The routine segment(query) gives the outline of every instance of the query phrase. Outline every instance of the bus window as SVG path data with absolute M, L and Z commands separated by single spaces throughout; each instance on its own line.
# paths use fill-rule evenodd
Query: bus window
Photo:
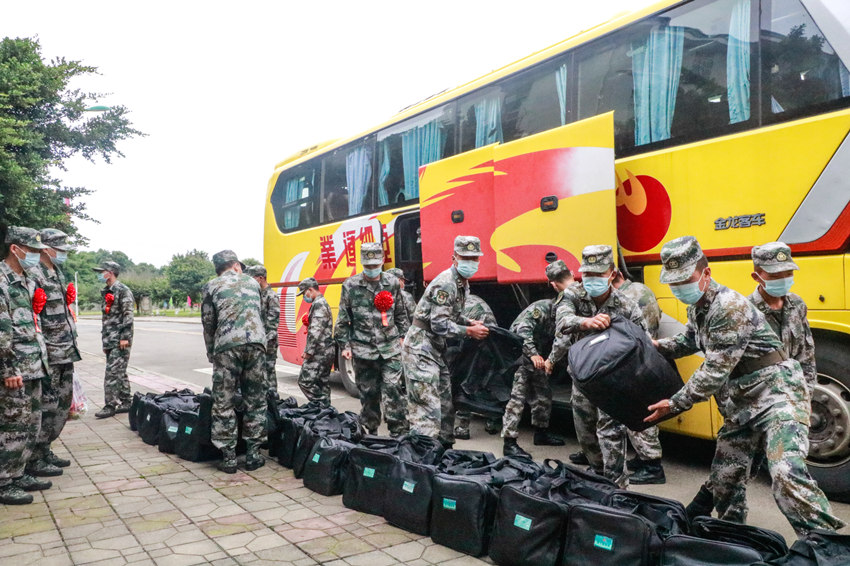
M 561 63 L 555 66 L 547 65 L 542 69 L 526 73 L 507 82 L 504 87 L 505 96 L 502 117 L 503 138 L 505 142 L 518 139 L 563 125 L 570 121 L 569 112 L 567 82 L 567 63 Z
M 850 96 L 850 75 L 799 0 L 764 0 L 762 8 L 761 31 L 763 107 L 764 121 L 769 122 L 783 119 L 785 114 L 801 114 L 792 112 Z
M 412 118 L 378 133 L 376 146 L 377 160 L 377 207 L 381 208 L 417 201 L 419 196 L 419 167 L 454 154 L 454 104 L 450 103 Z
M 314 210 L 314 188 L 318 176 L 315 168 L 310 164 L 297 167 L 280 175 L 272 192 L 270 200 L 278 228 L 282 231 L 286 232 L 308 227 L 318 223 L 318 218 Z
M 460 151 L 464 152 L 494 143 L 500 143 L 504 141 L 502 122 L 503 93 L 501 87 L 497 86 L 482 90 L 460 100 L 460 130 L 461 146 Z
M 323 181 L 322 218 L 323 222 L 330 222 L 372 211 L 373 163 L 374 143 L 370 140 L 355 144 L 351 144 L 336 150 L 323 160 Z

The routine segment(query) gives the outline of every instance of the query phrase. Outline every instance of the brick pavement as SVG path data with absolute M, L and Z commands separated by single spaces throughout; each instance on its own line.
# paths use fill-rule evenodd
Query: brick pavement
M 430 539 L 390 526 L 383 518 L 350 510 L 342 505 L 341 496 L 327 497 L 310 492 L 290 471 L 272 461 L 259 470 L 228 475 L 217 471 L 212 463 L 191 463 L 159 452 L 130 431 L 126 414 L 103 420 L 93 418 L 102 403 L 103 358 L 88 355 L 75 367 L 89 399 L 89 411 L 81 419 L 69 421 L 53 451 L 73 462 L 47 491 L 34 493 L 35 503 L 25 506 L 0 506 L 0 564 L 65 566 L 78 564 L 183 566 L 208 563 L 216 565 L 262 564 L 381 566 L 396 564 L 456 566 L 487 563 L 433 543 Z M 186 386 L 163 377 L 129 371 L 133 390 L 160 390 Z

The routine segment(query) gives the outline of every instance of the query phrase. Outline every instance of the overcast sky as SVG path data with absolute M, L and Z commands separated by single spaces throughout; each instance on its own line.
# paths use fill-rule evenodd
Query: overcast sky
M 437 92 L 465 82 L 601 22 L 635 4 L 638 0 L 555 1 L 435 0 L 416 2 L 393 1 L 215 2 L 180 1 L 116 2 L 44 1 L 4 2 L 0 37 L 39 37 L 45 59 L 60 56 L 98 67 L 101 74 L 73 85 L 85 90 L 109 93 L 97 102 L 128 106 L 134 126 L 149 135 L 120 145 L 126 157 L 109 164 L 72 160 L 62 177 L 66 184 L 95 190 L 86 200 L 89 214 L 101 222 L 79 224 L 91 247 L 125 251 L 136 263 L 167 264 L 173 254 L 196 248 L 211 253 L 232 247 L 240 257 L 263 258 L 263 205 L 274 164 L 300 149 L 321 141 L 352 135 L 385 120 L 401 108 Z

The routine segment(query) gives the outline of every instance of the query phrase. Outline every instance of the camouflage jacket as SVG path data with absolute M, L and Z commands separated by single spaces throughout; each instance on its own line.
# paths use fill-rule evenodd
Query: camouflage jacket
M 413 321 L 413 317 L 416 307 L 416 302 L 412 294 L 404 290 L 401 291 L 403 300 L 405 311 L 409 321 Z
M 383 272 L 378 281 L 367 281 L 361 272 L 350 277 L 343 283 L 335 334 L 336 340 L 341 350 L 350 349 L 355 357 L 362 359 L 371 359 L 386 358 L 400 355 L 401 351 L 400 341 L 408 330 L 410 323 L 406 314 L 398 279 Z M 393 306 L 386 312 L 387 326 L 383 326 L 381 313 L 374 305 L 375 296 L 382 291 L 388 291 L 393 296 Z
M 463 312 L 463 316 L 470 320 L 477 320 L 482 321 L 485 326 L 497 326 L 498 324 L 491 308 L 483 299 L 476 295 L 469 293 L 466 298 Z
M 770 408 L 777 406 L 792 419 L 808 425 L 808 397 L 799 363 L 794 360 L 788 360 L 742 376 L 729 377 L 740 361 L 757 359 L 782 347 L 781 342 L 762 314 L 746 297 L 712 280 L 702 299 L 687 308 L 687 324 L 684 332 L 658 341 L 658 350 L 667 357 L 678 358 L 702 351 L 706 358 L 680 391 L 670 397 L 671 407 L 675 412 L 687 411 L 695 403 L 708 400 L 714 394 L 722 414 L 729 425 L 743 425 Z
M 637 303 L 641 310 L 648 329 L 649 333 L 652 338 L 657 338 L 659 329 L 662 311 L 653 292 L 644 284 L 627 280 L 617 289 L 623 294 Z
M 799 362 L 810 391 L 815 386 L 817 375 L 815 356 L 815 347 L 812 333 L 807 318 L 807 307 L 805 303 L 798 295 L 791 293 L 785 295 L 782 310 L 772 310 L 757 289 L 749 297 L 750 301 L 763 313 L 768 323 L 781 340 L 787 354 Z
M 37 326 L 32 304 L 33 296 L 38 287 L 34 279 L 15 273 L 5 261 L 0 261 L 0 377 L 6 378 L 20 375 L 26 381 L 45 378 L 48 374 L 48 357 L 42 334 Z
M 235 347 L 250 344 L 257 344 L 265 348 L 267 344 L 265 330 L 261 316 L 261 301 L 259 284 L 251 277 L 228 269 L 219 276 L 205 284 L 202 291 L 202 322 L 208 360 L 212 363 L 214 355 Z
M 468 284 L 457 272 L 453 266 L 438 275 L 427 287 L 415 310 L 414 319 L 424 325 L 427 329 L 422 329 L 429 337 L 434 347 L 444 351 L 446 338 L 463 338 L 466 334 L 466 328 L 469 324 L 469 320 L 463 313 L 467 296 L 469 292 Z
M 104 299 L 102 306 L 102 341 L 104 350 L 109 350 L 119 346 L 120 340 L 126 340 L 132 343 L 134 330 L 133 326 L 135 305 L 132 293 L 126 285 L 116 280 L 112 287 L 105 287 L 101 292 Z M 107 315 L 106 309 L 106 293 L 113 293 L 114 301 Z
M 521 312 L 511 325 L 510 330 L 523 338 L 523 353 L 528 358 L 539 355 L 545 358 L 550 354 L 554 340 L 555 328 L 555 314 L 554 303 L 552 299 L 544 299 L 532 303 Z
M 333 319 L 331 309 L 328 302 L 323 295 L 318 295 L 311 304 L 309 312 L 309 326 L 307 332 L 307 337 L 304 354 L 309 356 L 326 355 L 333 357 L 334 346 L 333 335 Z
M 267 286 L 266 288 L 261 290 L 261 312 L 265 330 L 267 349 L 271 349 L 269 353 L 277 348 L 278 340 L 278 328 L 280 320 L 280 305 L 279 296 L 271 286 Z
M 561 360 L 567 353 L 571 344 L 595 331 L 581 329 L 581 324 L 585 318 L 590 318 L 601 313 L 607 314 L 612 317 L 616 315 L 623 316 L 647 331 L 647 327 L 639 305 L 616 289 L 611 287 L 610 293 L 605 302 L 598 306 L 580 283 L 575 282 L 568 287 L 555 299 L 555 336 L 552 350 L 548 357 L 549 361 L 554 364 Z
M 47 302 L 39 317 L 47 349 L 48 357 L 50 365 L 72 363 L 81 359 L 76 340 L 77 335 L 75 322 L 70 308 L 66 301 L 66 280 L 64 274 L 59 267 L 49 268 L 41 262 L 37 267 L 31 270 L 31 275 L 45 291 L 47 298 Z

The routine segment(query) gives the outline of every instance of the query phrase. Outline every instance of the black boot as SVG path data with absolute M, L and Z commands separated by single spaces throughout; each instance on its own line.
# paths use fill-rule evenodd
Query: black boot
M 495 435 L 500 433 L 502 428 L 502 420 L 499 418 L 487 418 L 485 422 L 485 432 L 491 435 Z
M 104 405 L 102 409 L 96 413 L 95 412 L 95 417 L 99 419 L 113 417 L 116 413 L 115 407 L 111 405 L 107 404 L 108 405 Z
M 228 450 L 222 450 L 223 454 L 221 462 L 219 463 L 217 467 L 219 470 L 228 474 L 235 474 L 237 471 L 237 462 L 235 450 L 232 449 Z
M 563 446 L 565 443 L 561 437 L 549 433 L 548 429 L 536 427 L 533 439 L 533 444 L 537 446 Z
M 579 451 L 571 454 L 569 454 L 568 458 L 571 463 L 580 466 L 589 466 L 590 464 L 587 458 L 583 452 Z
M 699 516 L 711 516 L 714 506 L 713 494 L 707 489 L 706 485 L 703 485 L 693 500 L 686 506 L 685 510 L 689 520 L 691 521 Z
M 660 458 L 652 460 L 645 460 L 641 462 L 641 466 L 629 478 L 629 482 L 636 485 L 653 484 L 666 484 L 666 478 Z
M 252 442 L 248 444 L 245 463 L 245 471 L 253 471 L 265 465 L 265 458 L 260 454 L 258 445 Z
M 33 496 L 24 492 L 21 488 L 16 486 L 13 484 L 7 484 L 7 485 L 0 487 L 0 503 L 6 505 L 21 505 L 33 503 Z
M 518 444 L 516 439 L 507 437 L 504 438 L 503 451 L 503 456 L 516 456 L 523 457 L 531 459 L 533 457 L 521 447 Z

